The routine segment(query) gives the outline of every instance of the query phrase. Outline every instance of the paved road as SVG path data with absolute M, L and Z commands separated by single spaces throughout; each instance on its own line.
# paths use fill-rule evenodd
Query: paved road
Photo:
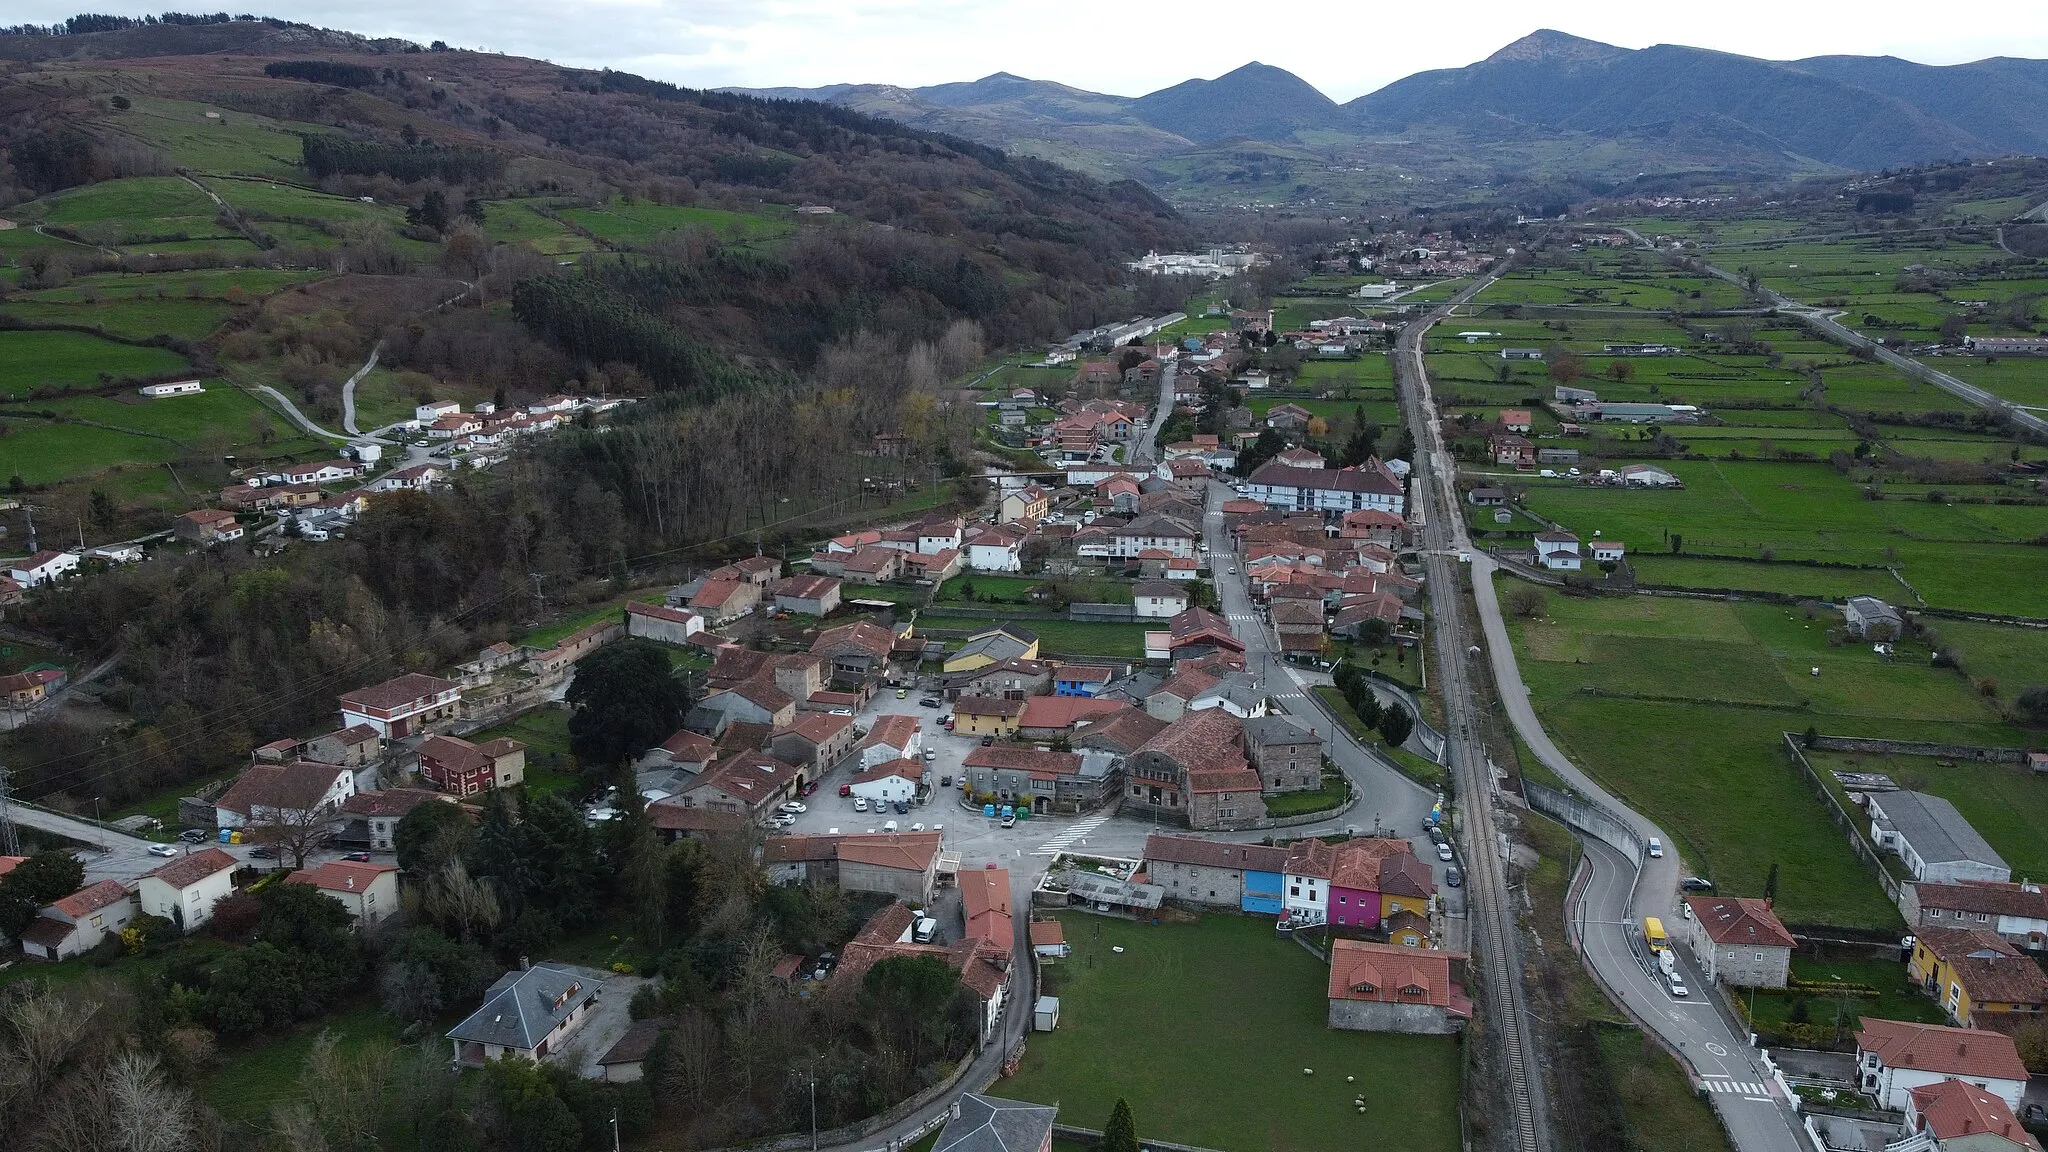
M 1141 438 L 1133 446 L 1126 461 L 1133 464 L 1151 464 L 1157 462 L 1157 437 L 1173 411 L 1177 359 L 1170 359 L 1163 362 L 1160 374 L 1160 389 L 1152 416 Z
M 1674 851 L 1646 862 L 1639 881 L 1634 864 L 1604 843 L 1582 836 L 1593 875 L 1569 911 L 1580 927 L 1583 953 L 1598 978 L 1635 1017 L 1680 1051 L 1709 1091 L 1740 1152 L 1795 1152 L 1803 1147 L 1791 1109 L 1765 1088 L 1766 1074 L 1746 1039 L 1706 999 L 1705 989 L 1681 1005 L 1649 974 L 1627 941 L 1643 915 L 1675 918 L 1679 865 Z M 1641 839 L 1655 835 L 1670 843 L 1652 822 L 1626 807 L 1572 763 L 1545 732 L 1530 703 L 1493 586 L 1494 563 L 1470 545 L 1454 488 L 1456 469 L 1443 444 L 1420 347 L 1426 328 L 1449 310 L 1403 332 L 1396 365 L 1419 451 L 1411 502 L 1426 511 L 1424 541 L 1432 588 L 1456 587 L 1455 557 L 1470 559 L 1472 586 L 1490 669 L 1511 724 L 1541 761 L 1574 787 L 1620 816 Z M 1466 651 L 1474 641 L 1440 594 L 1431 601 L 1437 614 L 1438 670 L 1450 717 L 1453 766 L 1458 769 L 1467 815 L 1490 812 L 1490 806 L 1471 803 L 1473 777 L 1490 791 L 1494 781 L 1482 747 L 1475 745 Z M 1477 845 L 1484 830 L 1474 819 L 1465 825 Z M 1755 1093 L 1730 1091 L 1721 1084 L 1754 1085 Z
M 274 387 L 259 384 L 254 386 L 256 390 L 264 393 L 279 403 L 291 419 L 306 431 L 319 436 L 338 441 L 345 441 L 349 437 L 328 430 L 318 425 L 302 413 L 290 398 Z
M 381 340 L 372 349 L 365 363 L 353 374 L 348 378 L 343 387 L 343 427 L 350 435 L 361 435 L 360 430 L 357 425 L 355 395 L 356 385 L 376 367 L 381 353 Z

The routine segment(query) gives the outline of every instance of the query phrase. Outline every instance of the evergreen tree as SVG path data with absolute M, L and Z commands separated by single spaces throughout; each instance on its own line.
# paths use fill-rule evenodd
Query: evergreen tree
M 1105 1128 L 1103 1137 L 1097 1147 L 1098 1152 L 1138 1152 L 1139 1148 L 1132 1111 L 1125 1098 L 1119 1097 Z

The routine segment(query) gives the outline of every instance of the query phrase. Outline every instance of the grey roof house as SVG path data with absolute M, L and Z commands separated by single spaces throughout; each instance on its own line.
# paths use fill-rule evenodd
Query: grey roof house
M 2010 867 L 1949 801 L 1937 796 L 1910 791 L 1869 794 L 1867 802 L 1872 837 L 1878 847 L 1896 852 L 1908 867 L 1916 881 L 1952 883 L 1968 880 L 2003 882 L 2010 880 Z
M 568 966 L 542 963 L 501 976 L 486 993 L 482 1007 L 446 1034 L 453 1044 L 453 1061 L 459 1067 L 480 1067 L 499 1056 L 514 1055 L 537 1061 L 560 1049 L 568 1038 L 587 1018 L 599 995 L 601 978 Z
M 1845 602 L 1843 610 L 1848 631 L 1855 637 L 1878 640 L 1890 640 L 1898 638 L 1902 634 L 1904 623 L 1900 613 L 1886 602 L 1871 596 L 1852 596 Z
M 933 1152 L 1046 1152 L 1050 1149 L 1057 1107 L 1024 1103 L 973 1093 L 961 1095 L 950 1110 L 949 1119 L 934 1145 Z

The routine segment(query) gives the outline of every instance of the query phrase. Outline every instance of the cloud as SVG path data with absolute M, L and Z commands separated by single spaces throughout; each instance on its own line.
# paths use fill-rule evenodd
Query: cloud
M 263 7 L 271 14 L 331 28 L 543 58 L 565 65 L 620 68 L 691 86 L 816 86 L 841 81 L 915 86 L 977 78 L 998 70 L 1123 95 L 1139 95 L 1194 76 L 1213 77 L 1255 58 L 1295 72 L 1337 100 L 1348 100 L 1415 71 L 1466 65 L 1544 24 L 1629 48 L 1671 42 L 1782 60 L 1824 54 L 1893 54 L 1924 63 L 1956 63 L 1992 55 L 2048 56 L 2048 29 L 2033 0 L 1982 0 L 1967 21 L 1845 20 L 1833 6 L 1788 5 L 1779 0 L 1724 0 L 1705 15 L 1698 6 L 1641 4 L 1640 0 L 1578 0 L 1537 8 L 1504 0 L 1466 0 L 1452 20 L 1438 7 L 1287 3 L 1255 9 L 1217 0 L 818 0 L 446 0 L 430 5 L 398 0 L 286 0 Z M 77 0 L 15 0 L 9 21 L 52 22 L 79 10 Z M 138 14 L 163 8 L 161 0 L 92 7 Z

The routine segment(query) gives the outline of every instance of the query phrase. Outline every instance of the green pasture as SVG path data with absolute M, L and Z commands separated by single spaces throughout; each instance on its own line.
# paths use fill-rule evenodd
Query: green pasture
M 2015 876 L 2039 877 L 2048 873 L 2048 780 L 2021 763 L 1986 763 L 1930 757 L 1807 751 L 1807 757 L 1818 771 L 1883 772 L 1905 788 L 1937 795 L 1949 801 L 2011 867 Z M 1829 734 L 1839 734 L 1833 729 L 1822 729 Z
M 599 208 L 567 208 L 559 213 L 609 244 L 624 247 L 643 245 L 663 232 L 692 228 L 705 230 L 732 241 L 754 241 L 784 236 L 794 230 L 787 220 L 707 208 L 661 205 L 646 201 L 615 199 Z
M 1459 1146 L 1460 1050 L 1452 1038 L 1334 1030 L 1326 1026 L 1328 966 L 1274 933 L 1265 919 L 1211 914 L 1194 923 L 1146 924 L 1070 912 L 1059 914 L 1073 954 L 1047 968 L 1048 991 L 1061 999 L 1059 1028 L 1033 1036 L 1017 1074 L 996 1087 L 1000 1096 L 1059 1104 L 1063 1119 L 1099 1129 L 1120 1097 L 1129 1101 L 1139 1133 L 1206 1148 L 1307 1152 L 1384 1143 L 1419 1152 L 1450 1152 Z M 1352 1101 L 1358 1095 L 1367 1101 L 1362 1115 Z
M 0 316 L 27 324 L 95 327 L 113 336 L 141 340 L 160 335 L 196 342 L 213 332 L 234 312 L 234 306 L 214 300 L 132 298 L 85 302 L 61 302 L 41 298 L 41 292 L 13 297 L 0 304 Z
M 104 123 L 165 152 L 175 164 L 205 173 L 304 179 L 300 134 L 333 132 L 332 128 L 315 124 L 281 121 L 192 102 L 131 95 L 132 109 L 110 114 Z
M 40 387 L 96 387 L 113 380 L 183 372 L 191 368 L 185 358 L 167 349 L 123 344 L 86 334 L 66 331 L 0 330 L 0 397 L 19 398 Z

